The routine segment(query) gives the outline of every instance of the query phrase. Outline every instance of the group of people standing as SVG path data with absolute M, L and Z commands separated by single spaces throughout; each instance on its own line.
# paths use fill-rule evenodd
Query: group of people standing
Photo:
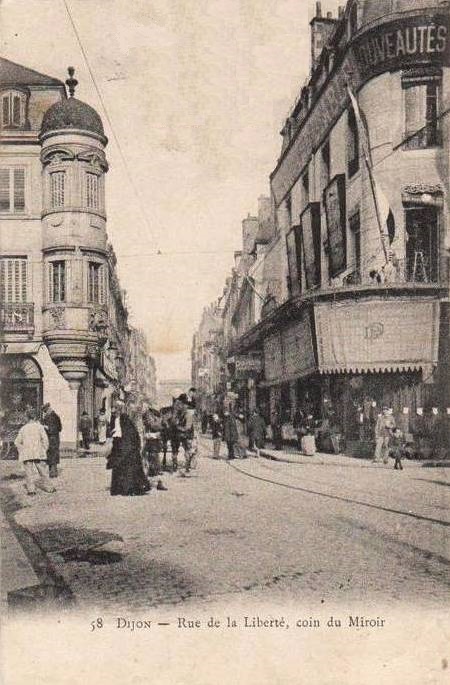
M 183 393 L 173 401 L 172 407 L 163 412 L 157 410 L 149 403 L 144 404 L 141 412 L 120 401 L 115 404 L 107 432 L 112 439 L 112 448 L 107 460 L 107 468 L 112 471 L 110 495 L 144 495 L 151 490 L 151 478 L 158 477 L 156 489 L 162 491 L 168 490 L 160 477 L 166 471 L 176 472 L 179 468 L 178 457 L 181 446 L 184 451 L 184 469 L 180 472 L 184 476 L 190 473 L 196 452 L 194 427 L 195 405 L 195 389 L 191 388 L 188 394 Z M 167 461 L 168 445 L 169 440 L 171 444 L 172 462 L 170 467 Z M 161 463 L 160 456 L 161 452 L 163 456 Z

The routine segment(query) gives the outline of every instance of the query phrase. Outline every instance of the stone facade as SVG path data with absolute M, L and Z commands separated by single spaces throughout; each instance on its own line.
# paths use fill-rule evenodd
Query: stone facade
M 280 156 L 270 177 L 273 236 L 260 255 L 262 279 L 255 291 L 264 296 L 260 312 L 255 306 L 259 296 L 250 297 L 248 278 L 240 278 L 236 267 L 227 290 L 225 336 L 228 356 L 263 354 L 265 372 L 256 380 L 254 393 L 269 418 L 272 409 L 280 407 L 286 425 L 290 424 L 297 408 L 306 405 L 319 417 L 332 405 L 349 440 L 362 436 L 362 425 L 386 403 L 411 431 L 421 414 L 444 417 L 450 404 L 448 295 L 450 259 L 449 196 L 450 16 L 448 4 L 424 0 L 349 0 L 336 16 L 321 17 L 320 2 L 312 25 L 311 72 L 283 126 Z M 244 273 L 249 277 L 255 264 Z
M 105 202 L 105 178 L 108 168 L 105 152 L 107 141 L 99 115 L 90 106 L 74 98 L 75 80 L 69 69 L 69 98 L 64 83 L 1 58 L 0 63 L 1 132 L 2 142 L 0 165 L 0 303 L 2 356 L 1 367 L 2 427 L 8 426 L 8 406 L 12 400 L 22 409 L 33 404 L 39 411 L 43 402 L 50 402 L 61 418 L 63 426 L 61 439 L 63 448 L 72 449 L 77 446 L 79 415 L 85 409 L 94 420 L 102 407 L 109 411 L 113 394 L 118 394 L 126 381 L 131 331 L 125 300 L 117 276 L 115 255 L 107 240 Z

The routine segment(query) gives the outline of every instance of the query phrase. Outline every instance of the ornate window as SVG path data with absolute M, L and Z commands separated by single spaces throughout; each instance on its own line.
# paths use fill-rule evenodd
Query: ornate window
M 105 304 L 106 302 L 106 272 L 105 265 L 98 262 L 89 262 L 88 269 L 88 303 Z
M 67 289 L 66 284 L 66 262 L 62 260 L 54 261 L 49 263 L 48 280 L 48 296 L 49 302 L 53 303 L 66 302 L 66 293 Z
M 26 117 L 26 104 L 27 98 L 25 94 L 19 91 L 13 90 L 1 93 L 1 117 L 2 127 L 8 129 L 17 129 L 25 127 Z
M 92 209 L 99 209 L 99 178 L 97 174 L 90 172 L 86 172 L 86 200 L 87 208 Z
M 50 186 L 51 204 L 52 208 L 64 207 L 65 203 L 65 171 L 55 171 L 50 174 Z
M 0 212 L 15 213 L 23 213 L 25 210 L 25 168 L 4 167 L 0 169 Z
M 2 257 L 0 260 L 0 303 L 14 303 L 27 302 L 27 257 Z

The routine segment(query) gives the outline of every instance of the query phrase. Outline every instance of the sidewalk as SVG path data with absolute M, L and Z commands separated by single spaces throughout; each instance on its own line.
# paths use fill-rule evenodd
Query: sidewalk
M 333 454 L 317 452 L 312 456 L 307 456 L 297 451 L 292 447 L 285 448 L 278 450 L 270 448 L 265 448 L 260 450 L 260 457 L 270 460 L 279 462 L 303 465 L 325 465 L 366 468 L 378 468 L 393 467 L 393 461 L 391 458 L 387 466 L 381 462 L 375 463 L 370 459 L 342 454 Z M 434 461 L 421 461 L 404 459 L 402 462 L 403 468 L 420 467 L 450 467 L 450 460 Z M 200 437 L 211 442 L 211 437 L 207 434 L 201 434 Z M 255 456 L 254 450 L 249 450 L 250 453 Z

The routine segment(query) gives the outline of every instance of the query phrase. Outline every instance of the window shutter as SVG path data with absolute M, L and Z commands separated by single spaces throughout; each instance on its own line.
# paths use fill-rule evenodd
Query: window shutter
M 8 168 L 0 169 L 0 211 L 9 211 L 10 207 L 10 171 Z
M 22 167 L 18 169 L 14 169 L 14 209 L 17 211 L 24 211 L 25 207 L 25 171 Z
M 50 262 L 48 265 L 48 270 L 47 274 L 48 282 L 48 301 L 49 303 L 53 302 L 54 297 L 53 290 L 53 264 Z
M 105 265 L 101 265 L 99 268 L 99 303 L 101 304 L 105 304 L 106 281 L 105 278 Z
M 426 83 L 405 88 L 405 132 L 406 136 L 411 135 L 426 125 Z
M 2 117 L 3 125 L 7 126 L 9 123 L 9 97 L 5 95 L 2 99 Z
M 4 259 L 0 259 L 0 302 L 6 302 L 6 277 L 5 273 L 6 267 L 6 260 Z
M 14 96 L 13 101 L 13 124 L 19 126 L 20 126 L 21 120 L 20 112 L 21 106 L 20 96 Z
M 64 301 L 66 302 L 70 301 L 71 297 L 71 290 L 72 264 L 71 260 L 66 260 L 68 261 L 63 262 L 64 266 L 64 279 L 65 283 L 64 288 Z

